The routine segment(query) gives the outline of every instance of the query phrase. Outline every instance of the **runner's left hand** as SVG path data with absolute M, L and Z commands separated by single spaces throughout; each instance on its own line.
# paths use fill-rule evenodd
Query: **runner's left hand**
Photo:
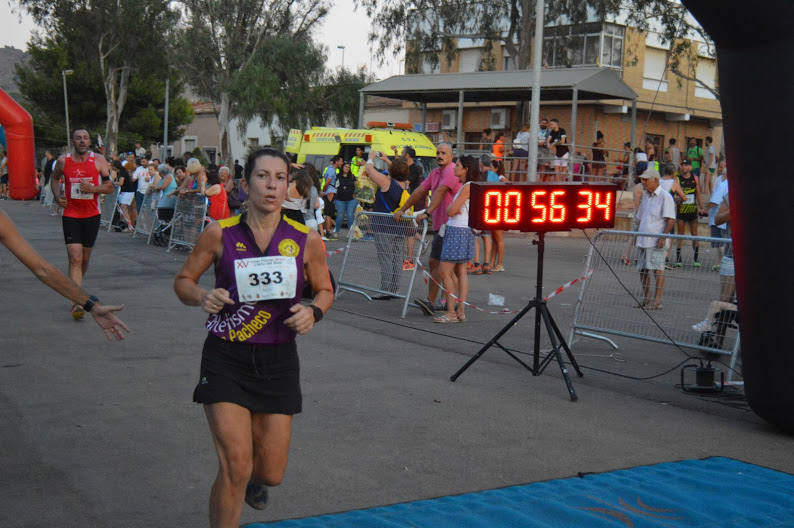
M 114 337 L 117 340 L 122 340 L 125 336 L 124 331 L 129 335 L 130 331 L 126 324 L 115 316 L 114 313 L 123 309 L 125 305 L 115 306 L 108 306 L 96 304 L 90 312 L 95 321 L 103 330 L 108 340 L 112 341 Z
M 308 306 L 300 304 L 295 304 L 289 310 L 294 314 L 283 322 L 290 329 L 301 335 L 308 333 L 313 328 L 314 322 L 314 311 Z
M 81 192 L 89 193 L 93 193 L 94 187 L 92 184 L 85 182 L 81 182 L 79 186 Z

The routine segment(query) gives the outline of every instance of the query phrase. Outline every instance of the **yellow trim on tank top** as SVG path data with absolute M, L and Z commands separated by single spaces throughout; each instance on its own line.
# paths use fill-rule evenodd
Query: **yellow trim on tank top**
M 292 227 L 302 233 L 309 234 L 310 228 L 305 225 L 298 222 L 286 216 L 282 216 L 283 220 L 289 224 Z
M 239 224 L 241 220 L 241 215 L 237 215 L 237 216 L 226 218 L 218 221 L 218 224 L 223 228 L 227 228 L 232 227 Z

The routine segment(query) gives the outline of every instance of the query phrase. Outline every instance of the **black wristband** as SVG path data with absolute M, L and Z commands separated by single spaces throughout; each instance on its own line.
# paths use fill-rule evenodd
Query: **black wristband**
M 95 305 L 95 304 L 99 302 L 99 299 L 95 296 L 91 295 L 84 305 L 83 304 L 83 309 L 87 312 L 91 312 L 91 311 Z
M 311 304 L 309 307 L 313 310 L 314 316 L 314 322 L 316 323 L 321 321 L 323 317 L 323 312 L 320 308 L 315 305 Z

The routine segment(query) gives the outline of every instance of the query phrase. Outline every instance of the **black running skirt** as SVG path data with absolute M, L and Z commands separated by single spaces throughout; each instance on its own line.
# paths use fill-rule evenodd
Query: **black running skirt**
M 224 402 L 234 403 L 246 408 L 253 413 L 266 413 L 290 415 L 300 413 L 302 409 L 302 398 L 299 379 L 300 370 L 297 350 L 295 342 L 277 345 L 257 345 L 225 341 L 209 333 L 203 346 L 200 377 L 193 396 L 194 402 L 205 404 Z

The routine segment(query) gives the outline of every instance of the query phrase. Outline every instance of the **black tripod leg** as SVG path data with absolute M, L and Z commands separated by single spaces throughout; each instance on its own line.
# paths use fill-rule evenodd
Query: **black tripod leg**
M 498 339 L 506 333 L 531 309 L 537 306 L 535 302 L 530 302 L 506 325 L 487 343 L 471 358 L 454 374 L 449 378 L 453 382 L 491 347 L 497 343 Z M 512 354 L 508 354 L 512 357 L 526 368 L 531 371 L 529 367 Z
M 560 351 L 561 345 L 553 328 L 551 315 L 549 312 L 544 302 L 537 308 L 541 313 L 544 322 L 551 341 L 553 349 L 551 353 L 557 360 L 569 393 L 571 401 L 577 401 L 578 397 L 576 393 L 569 375 L 568 370 L 562 358 Z
M 576 372 L 579 377 L 583 377 L 583 374 L 579 367 L 579 366 L 567 343 L 561 333 L 555 321 L 549 311 L 549 318 L 552 326 L 562 346 L 566 352 L 567 357 L 574 368 Z

